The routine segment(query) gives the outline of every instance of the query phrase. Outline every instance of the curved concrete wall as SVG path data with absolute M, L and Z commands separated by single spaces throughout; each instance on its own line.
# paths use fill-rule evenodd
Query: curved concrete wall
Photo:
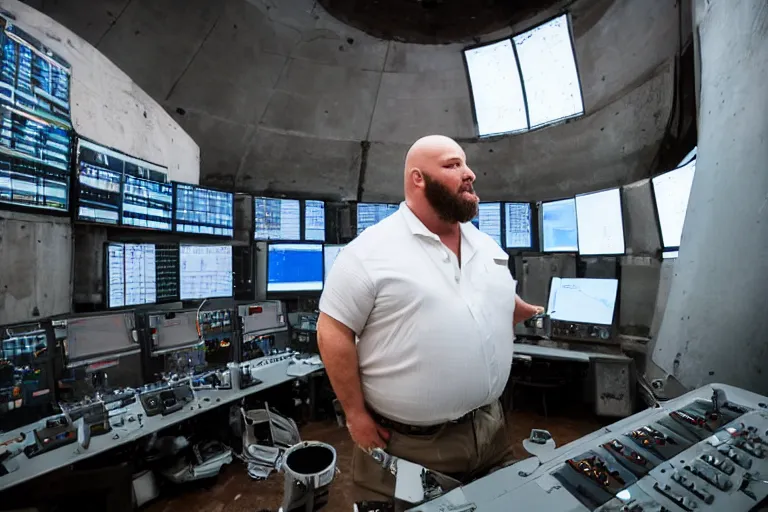
M 397 200 L 402 197 L 400 178 L 404 152 L 413 140 L 429 133 L 441 133 L 462 139 L 478 177 L 477 189 L 484 199 L 547 199 L 623 184 L 648 176 L 670 118 L 674 94 L 674 59 L 680 40 L 678 2 L 591 0 L 562 2 L 572 14 L 577 56 L 587 116 L 563 125 L 494 140 L 476 141 L 461 49 L 475 41 L 436 47 L 378 40 L 336 20 L 310 0 L 166 0 L 85 0 L 76 3 L 40 2 L 44 11 L 90 41 L 167 109 L 201 147 L 202 183 L 255 193 L 309 194 L 330 199 Z M 477 39 L 489 41 L 520 32 L 558 12 L 551 10 L 519 26 Z
M 37 38 L 71 65 L 72 71 L 70 100 L 72 123 L 78 134 L 129 154 L 168 167 L 169 179 L 196 184 L 199 179 L 199 148 L 189 135 L 166 113 L 164 109 L 114 64 L 85 40 L 49 17 L 41 15 L 38 11 L 16 0 L 0 0 L 0 8 L 14 18 L 19 27 Z
M 763 0 L 700 0 L 695 4 L 701 54 L 700 73 L 699 145 L 696 170 L 684 227 L 679 257 L 675 264 L 668 301 L 652 357 L 653 362 L 689 389 L 711 382 L 723 382 L 768 395 L 768 316 L 764 310 L 768 299 L 768 121 L 768 98 L 764 80 L 768 73 L 768 4 Z

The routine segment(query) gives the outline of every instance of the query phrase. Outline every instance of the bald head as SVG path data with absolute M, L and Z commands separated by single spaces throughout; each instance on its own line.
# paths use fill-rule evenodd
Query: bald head
M 474 194 L 473 184 L 476 176 L 466 164 L 466 156 L 462 148 L 451 138 L 440 135 L 430 135 L 417 140 L 411 147 L 406 155 L 404 171 L 404 189 L 406 201 L 411 209 L 428 210 L 443 221 L 451 223 L 470 221 L 475 215 L 479 198 Z

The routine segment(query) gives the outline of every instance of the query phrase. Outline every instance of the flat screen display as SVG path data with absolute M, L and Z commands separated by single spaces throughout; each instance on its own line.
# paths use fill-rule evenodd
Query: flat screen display
M 575 203 L 575 199 L 566 199 L 564 200 L 542 203 L 541 207 L 542 213 L 542 248 L 543 252 L 578 252 L 577 224 Z
M 123 244 L 109 243 L 107 247 L 107 308 L 116 308 L 125 306 L 125 249 Z
M 504 203 L 505 239 L 506 247 L 511 249 L 528 248 L 532 248 L 532 238 L 531 203 Z
M 109 308 L 157 303 L 178 300 L 178 268 L 179 262 L 177 245 L 133 244 L 108 243 L 107 248 L 107 296 Z
M 330 271 L 335 261 L 338 256 L 346 246 L 346 244 L 328 244 L 324 246 L 324 279 L 327 279 Z
M 556 278 L 552 279 L 548 304 L 548 313 L 553 320 L 603 325 L 612 325 L 618 288 L 618 279 L 566 278 Z
M 255 197 L 254 202 L 254 240 L 280 240 L 297 241 L 301 240 L 301 212 L 300 201 L 296 199 L 285 199 L 261 197 Z
M 304 240 L 309 241 L 316 241 L 325 242 L 325 205 L 324 201 L 308 200 L 304 204 L 304 209 L 305 215 Z
M 366 229 L 376 224 L 394 213 L 399 209 L 399 205 L 382 203 L 357 203 L 357 234 L 359 235 Z
M 323 244 L 304 244 L 274 243 L 269 245 L 268 250 L 267 292 L 296 292 L 321 291 L 323 287 Z
M 625 253 L 622 209 L 619 189 L 612 189 L 595 193 L 576 196 L 575 200 L 578 230 L 578 243 L 580 255 L 616 255 Z
M 232 259 L 232 247 L 217 245 L 180 245 L 180 300 L 189 300 L 222 297 L 229 297 L 233 296 Z
M 683 166 L 653 178 L 652 183 L 661 232 L 662 240 L 665 249 L 676 248 L 680 246 L 683 227 L 691 190 L 695 172 L 696 159 Z
M 172 186 L 165 182 L 167 172 L 164 167 L 149 163 L 87 140 L 79 139 L 77 151 L 77 171 L 78 201 L 77 220 L 112 225 L 122 225 L 146 229 L 169 231 L 172 226 L 171 212 L 173 203 Z
M 478 206 L 478 215 L 470 222 L 482 232 L 490 236 L 497 244 L 501 246 L 501 238 L 502 234 L 501 221 L 501 203 L 480 203 Z
M 233 237 L 234 197 L 232 193 L 203 188 L 183 183 L 175 183 L 175 228 L 176 232 Z
M 69 207 L 70 160 L 72 135 L 70 131 L 24 113 L 3 104 L 0 108 L 0 202 L 26 207 L 46 209 L 67 212 Z

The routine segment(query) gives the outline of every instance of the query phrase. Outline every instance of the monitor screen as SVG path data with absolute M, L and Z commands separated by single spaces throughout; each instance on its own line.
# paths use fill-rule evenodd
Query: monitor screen
M 357 203 L 357 235 L 361 234 L 366 229 L 376 224 L 394 213 L 399 209 L 399 205 L 382 203 Z
M 323 244 L 304 244 L 274 243 L 269 245 L 268 252 L 267 292 L 294 292 L 321 291 L 323 287 Z
M 682 231 L 695 172 L 696 159 L 683 166 L 653 178 L 652 182 L 656 205 L 664 248 L 676 248 L 680 246 Z
M 182 183 L 175 183 L 175 208 L 174 212 L 175 228 L 177 232 L 233 237 L 234 197 L 232 193 L 208 189 Z
M 316 241 L 325 242 L 325 203 L 322 201 L 308 200 L 305 203 L 305 218 L 304 239 L 308 241 Z
M 170 302 L 179 300 L 179 246 L 172 244 L 160 244 L 155 245 L 156 281 L 156 292 L 157 302 Z
M 168 231 L 172 230 L 172 219 L 173 189 L 172 184 L 150 181 L 126 175 L 125 180 L 122 207 L 122 224 L 130 226 Z
M 324 278 L 327 279 L 330 271 L 336 259 L 340 253 L 346 246 L 346 244 L 334 245 L 329 244 L 324 246 Z
M 531 248 L 533 244 L 532 238 L 531 203 L 504 203 L 504 209 L 506 244 L 506 248 Z
M 116 308 L 125 306 L 125 249 L 123 244 L 115 243 L 109 243 L 107 246 L 107 308 Z
M 612 325 L 618 288 L 618 279 L 566 278 L 560 278 L 556 277 L 552 279 L 547 312 L 553 320 L 603 325 Z
M 124 313 L 113 313 L 101 316 L 93 316 L 78 318 L 70 318 L 66 320 L 66 340 L 64 344 L 67 358 L 69 363 L 80 360 L 138 350 L 138 345 L 133 341 L 132 332 L 135 326 L 135 319 L 133 311 Z
M 233 296 L 232 271 L 232 247 L 215 245 L 180 245 L 180 300 L 188 300 L 221 297 L 229 297 Z
M 14 110 L 4 105 L 0 109 L 0 202 L 27 207 L 68 212 L 69 204 L 69 189 L 71 132 Z
M 543 252 L 578 252 L 577 225 L 575 203 L 575 199 L 566 199 L 562 200 L 542 203 L 541 207 L 542 215 L 542 248 Z
M 490 236 L 497 244 L 501 246 L 501 237 L 502 233 L 501 224 L 501 203 L 480 203 L 478 206 L 478 215 L 470 222 L 482 232 Z
M 156 280 L 155 257 L 155 246 L 151 244 L 125 244 L 125 306 L 148 304 L 156 303 Z
M 297 241 L 301 240 L 301 229 L 300 218 L 301 212 L 300 201 L 296 199 L 285 199 L 257 197 L 254 200 L 254 240 L 282 240 Z
M 624 254 L 625 250 L 624 241 L 623 220 L 620 193 L 618 188 L 590 194 L 580 195 L 575 198 L 578 229 L 578 244 L 580 255 L 611 255 Z

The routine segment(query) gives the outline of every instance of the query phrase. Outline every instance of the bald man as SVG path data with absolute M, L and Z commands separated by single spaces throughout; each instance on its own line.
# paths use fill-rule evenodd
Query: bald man
M 393 497 L 395 480 L 366 453 L 376 447 L 465 483 L 511 461 L 512 455 L 499 398 L 505 387 L 512 364 L 514 325 L 544 310 L 521 300 L 516 294 L 516 284 L 508 269 L 508 254 L 469 222 L 477 215 L 479 199 L 472 188 L 476 177 L 468 166 L 465 153 L 454 140 L 441 136 L 428 136 L 414 143 L 406 157 L 404 177 L 405 200 L 394 214 L 363 232 L 341 252 L 330 271 L 320 303 L 318 344 L 331 384 L 346 414 L 348 430 L 357 446 L 353 455 L 353 479 L 358 487 L 366 490 L 358 498 L 383 499 Z

